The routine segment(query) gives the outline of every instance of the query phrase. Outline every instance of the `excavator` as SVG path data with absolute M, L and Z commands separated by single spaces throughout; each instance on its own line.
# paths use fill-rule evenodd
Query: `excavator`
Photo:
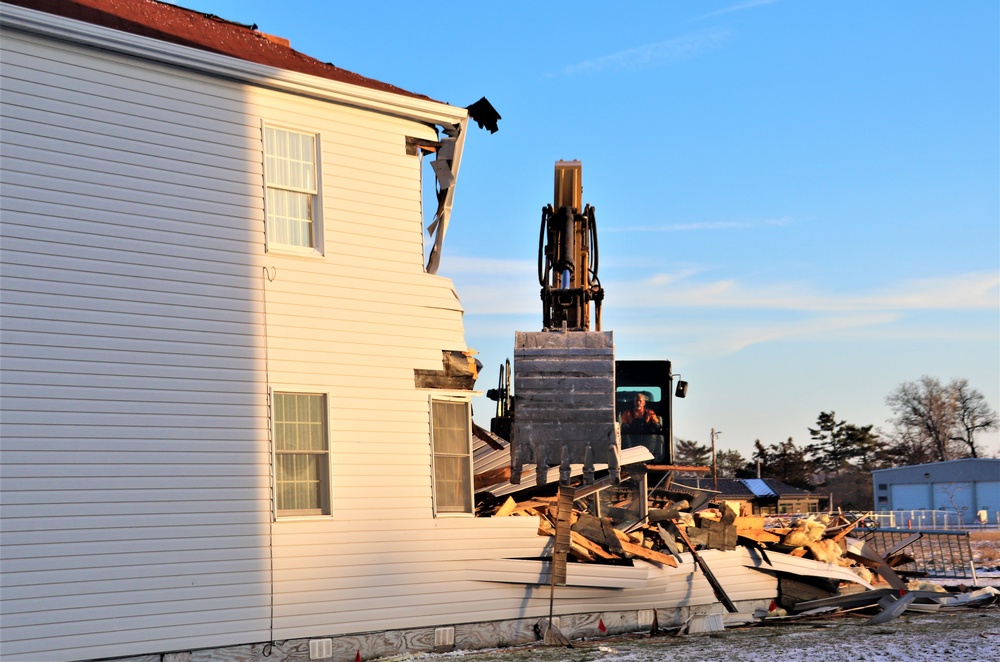
M 560 161 L 555 164 L 553 203 L 543 207 L 539 234 L 538 271 L 544 321 L 540 332 L 515 332 L 514 362 L 501 365 L 498 387 L 487 391 L 487 397 L 496 402 L 496 415 L 491 421 L 491 433 L 510 441 L 512 482 L 518 482 L 524 464 L 535 464 L 540 486 L 550 467 L 559 466 L 560 484 L 568 484 L 571 464 L 583 464 L 584 483 L 593 482 L 594 464 L 606 464 L 613 483 L 619 480 L 621 450 L 643 445 L 653 455 L 649 468 L 673 466 L 673 397 L 685 398 L 688 384 L 677 379 L 668 360 L 615 360 L 613 333 L 602 330 L 601 314 L 604 292 L 598 276 L 599 254 L 595 207 L 582 204 L 582 164 L 578 161 Z M 640 399 L 646 411 L 639 417 L 630 412 Z

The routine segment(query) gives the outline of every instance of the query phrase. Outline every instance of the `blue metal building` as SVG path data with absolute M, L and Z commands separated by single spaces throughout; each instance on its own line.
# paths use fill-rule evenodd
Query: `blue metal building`
M 965 459 L 877 470 L 872 472 L 875 507 L 877 511 L 955 511 L 964 523 L 971 524 L 977 521 L 977 512 L 986 508 L 989 523 L 996 523 L 1000 504 L 1000 459 L 986 458 Z

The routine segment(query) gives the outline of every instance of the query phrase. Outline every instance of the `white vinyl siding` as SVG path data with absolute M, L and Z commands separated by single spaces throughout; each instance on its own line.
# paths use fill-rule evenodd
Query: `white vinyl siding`
M 435 511 L 439 514 L 472 513 L 472 469 L 471 446 L 470 405 L 467 401 L 431 399 L 431 439 L 433 456 Z
M 269 249 L 318 249 L 316 238 L 322 233 L 321 220 L 318 216 L 317 193 L 317 136 L 270 126 L 264 126 L 264 138 L 267 236 Z
M 263 223 L 260 130 L 247 125 L 237 90 L 195 76 L 4 30 L 0 148 L 3 194 L 0 198 L 0 313 L 3 319 L 0 465 L 3 473 L 0 658 L 23 661 L 99 658 L 270 638 L 269 545 L 265 534 L 271 519 L 267 383 L 264 363 L 262 288 Z
M 329 451 L 326 408 L 326 397 L 321 394 L 289 393 L 276 392 L 273 396 L 273 407 L 275 459 L 276 507 L 278 516 L 330 515 Z
M 516 612 L 524 588 L 512 586 L 494 594 L 463 573 L 464 560 L 540 556 L 546 544 L 530 518 L 435 518 L 428 395 L 414 388 L 414 368 L 440 370 L 442 350 L 466 349 L 461 306 L 449 279 L 423 273 L 418 157 L 405 155 L 405 136 L 437 139 L 426 123 L 289 94 L 3 29 L 3 64 L 0 307 L 3 317 L 0 471 L 3 479 L 0 658 L 44 662 L 143 655 L 467 620 L 467 612 L 486 621 Z M 334 517 L 279 518 L 276 522 L 269 390 L 325 394 Z M 325 260 L 306 260 L 292 251 L 267 251 L 262 126 L 270 124 L 316 130 L 317 215 L 325 220 L 316 246 L 325 246 Z

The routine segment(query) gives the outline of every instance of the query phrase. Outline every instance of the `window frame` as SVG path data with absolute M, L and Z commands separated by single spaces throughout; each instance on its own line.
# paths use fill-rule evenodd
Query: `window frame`
M 318 390 L 308 390 L 288 388 L 271 388 L 269 394 L 271 437 L 271 461 L 272 515 L 275 520 L 331 518 L 333 514 L 333 472 L 330 427 L 330 397 L 328 393 Z M 296 395 L 315 396 L 321 398 L 320 412 L 322 413 L 322 437 L 325 447 L 324 451 L 301 452 L 296 454 L 324 455 L 324 459 L 320 459 L 320 466 L 325 475 L 320 477 L 319 497 L 320 509 L 280 509 L 279 474 L 279 457 L 290 453 L 278 450 L 278 425 L 276 399 L 278 395 Z
M 470 398 L 462 396 L 453 396 L 434 394 L 429 397 L 429 438 L 431 462 L 431 479 L 433 511 L 435 517 L 473 517 L 475 512 L 471 403 Z M 464 510 L 450 510 L 442 509 L 438 488 L 437 470 L 439 457 L 464 457 L 467 461 L 467 487 L 465 496 L 466 502 Z M 434 408 L 436 404 L 454 404 L 463 405 L 464 410 L 466 453 L 462 454 L 438 452 L 435 445 L 436 439 Z
M 277 123 L 264 121 L 261 126 L 261 160 L 264 191 L 265 237 L 265 252 L 269 252 L 308 257 L 321 257 L 325 254 L 322 191 L 322 150 L 321 135 L 319 131 Z M 268 130 L 276 131 L 310 137 L 312 141 L 313 153 L 313 170 L 314 188 L 302 188 L 270 182 L 267 175 L 268 170 L 269 144 L 267 137 Z M 312 218 L 311 222 L 312 246 L 304 246 L 288 243 L 281 243 L 275 240 L 272 234 L 274 224 L 269 217 L 271 213 L 268 203 L 269 193 L 271 189 L 311 195 Z

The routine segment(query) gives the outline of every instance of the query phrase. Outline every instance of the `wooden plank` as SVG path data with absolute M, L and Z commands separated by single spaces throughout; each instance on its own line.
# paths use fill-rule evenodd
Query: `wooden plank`
M 674 557 L 636 544 L 629 541 L 620 539 L 620 544 L 624 553 L 652 562 L 673 567 L 678 567 L 677 561 Z
M 598 544 L 590 540 L 576 531 L 571 531 L 571 540 L 577 545 L 585 549 L 595 557 L 608 560 L 615 559 L 620 557 L 607 551 Z
M 508 497 L 502 506 L 494 513 L 494 517 L 502 517 L 510 515 L 514 510 L 517 506 L 517 504 L 512 497 Z

